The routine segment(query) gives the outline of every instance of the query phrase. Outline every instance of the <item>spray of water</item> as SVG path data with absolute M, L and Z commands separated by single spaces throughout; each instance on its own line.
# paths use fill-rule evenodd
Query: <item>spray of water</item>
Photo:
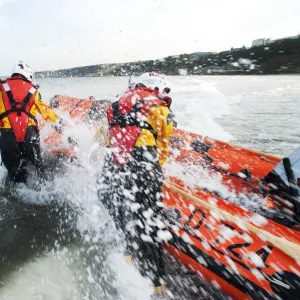
M 78 164 L 63 162 L 54 173 L 53 177 L 39 192 L 24 186 L 19 187 L 14 191 L 14 195 L 28 205 L 43 207 L 49 207 L 53 201 L 57 203 L 51 211 L 51 216 L 56 215 L 59 221 L 52 242 L 45 247 L 40 246 L 33 249 L 28 256 L 13 269 L 4 281 L 4 288 L 0 290 L 0 299 L 13 299 L 22 292 L 22 299 L 65 299 L 128 299 L 137 300 L 149 298 L 152 290 L 150 281 L 140 275 L 135 267 L 126 263 L 123 254 L 123 242 L 111 218 L 98 200 L 96 181 L 102 169 L 105 152 L 103 140 L 95 139 L 95 129 L 87 125 L 79 124 L 73 125 L 63 131 L 62 145 L 68 146 L 69 137 L 76 141 L 75 152 Z M 227 99 L 210 84 L 198 80 L 190 85 L 175 84 L 173 96 L 174 100 L 174 111 L 180 126 L 198 132 L 225 139 L 232 137 L 215 122 L 214 118 L 230 112 Z M 221 184 L 219 178 L 206 176 L 199 168 L 188 168 L 173 164 L 166 166 L 166 175 L 171 172 L 188 183 L 198 183 L 218 189 L 224 194 L 229 193 Z M 42 139 L 53 129 L 46 126 L 41 135 Z M 2 183 L 6 175 L 3 168 L 0 173 Z M 43 145 L 45 152 L 45 157 L 51 149 Z M 63 207 L 66 213 L 60 213 Z M 50 234 L 44 231 L 45 235 Z M 43 223 L 40 217 L 39 221 Z

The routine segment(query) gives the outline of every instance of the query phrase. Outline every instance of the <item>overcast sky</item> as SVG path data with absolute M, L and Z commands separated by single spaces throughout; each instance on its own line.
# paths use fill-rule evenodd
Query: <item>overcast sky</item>
M 21 60 L 28 63 L 36 70 L 49 70 L 111 62 L 121 62 L 159 58 L 173 54 L 188 53 L 198 51 L 220 51 L 244 45 L 250 46 L 253 39 L 264 37 L 276 38 L 298 34 L 300 30 L 300 0 L 148 0 L 0 0 L 1 59 L 0 70 L 0 75 L 10 74 L 12 67 L 16 61 Z

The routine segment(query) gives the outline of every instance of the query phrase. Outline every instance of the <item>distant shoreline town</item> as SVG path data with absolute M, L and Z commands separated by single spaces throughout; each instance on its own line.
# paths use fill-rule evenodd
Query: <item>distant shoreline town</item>
M 258 74 L 300 74 L 300 35 L 273 40 L 266 38 L 257 39 L 252 42 L 252 46 L 249 49 L 244 46 L 240 48 L 235 48 L 217 53 L 213 52 L 197 52 L 189 54 L 183 54 L 175 56 L 169 56 L 162 59 L 113 64 L 103 64 L 65 69 L 53 71 L 44 71 L 36 73 L 37 78 L 85 77 L 119 76 L 136 75 L 151 70 L 170 75 L 227 75 Z

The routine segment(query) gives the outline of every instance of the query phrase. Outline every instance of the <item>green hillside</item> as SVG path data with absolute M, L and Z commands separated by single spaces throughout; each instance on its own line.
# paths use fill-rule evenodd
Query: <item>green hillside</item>
M 217 53 L 213 53 L 209 52 L 205 53 L 198 52 L 190 54 L 182 54 L 178 56 L 169 56 L 162 59 L 113 64 L 103 64 L 51 71 L 36 72 L 36 76 L 40 78 L 49 77 L 87 77 L 114 76 L 137 75 L 149 71 L 154 71 L 163 73 L 167 75 L 186 75 L 233 74 L 291 74 L 300 73 L 300 37 L 278 40 L 266 46 L 259 46 L 248 48 L 233 49 Z

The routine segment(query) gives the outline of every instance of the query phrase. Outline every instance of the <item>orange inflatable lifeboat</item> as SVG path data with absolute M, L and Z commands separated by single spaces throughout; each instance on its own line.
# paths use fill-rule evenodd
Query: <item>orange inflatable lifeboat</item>
M 67 96 L 57 95 L 50 100 L 50 107 L 56 111 L 61 115 L 69 115 L 67 116 L 73 120 L 73 124 L 77 124 L 81 122 L 95 126 L 103 124 L 106 117 L 106 110 L 111 101 L 107 100 L 96 100 L 92 97 L 85 99 L 81 99 Z M 56 128 L 50 132 L 48 132 L 43 141 L 43 142 L 46 147 L 48 152 L 53 156 L 58 157 L 69 158 L 72 160 L 77 157 L 73 149 L 76 145 L 76 140 L 70 137 L 68 139 L 68 143 L 63 142 L 63 133 L 60 128 L 54 127 Z M 46 125 L 41 119 L 41 128 Z
M 169 163 L 202 168 L 210 176 L 218 175 L 222 184 L 231 194 L 236 195 L 235 199 L 227 199 L 216 190 L 196 185 L 187 185 L 182 179 L 172 176 L 166 178 L 164 188 L 164 201 L 166 208 L 166 214 L 170 220 L 173 239 L 166 243 L 165 248 L 174 257 L 192 271 L 200 273 L 234 299 L 291 299 L 300 299 L 300 236 L 298 218 L 299 214 L 296 189 L 293 180 L 297 183 L 297 176 L 292 171 L 292 167 L 296 159 L 290 159 L 290 165 L 279 157 L 255 151 L 181 130 L 176 128 L 172 137 Z M 78 122 L 91 120 L 96 111 L 96 119 L 103 121 L 105 117 L 105 110 L 110 102 L 98 102 L 93 99 L 82 100 L 65 96 L 55 96 L 51 103 L 52 107 L 68 113 L 70 117 Z M 266 209 L 258 212 L 247 208 L 238 202 L 240 194 L 247 196 L 247 202 L 256 197 Z M 46 144 L 59 143 L 59 132 L 47 137 Z M 64 149 L 66 155 L 72 155 L 71 145 L 69 149 Z M 282 169 L 286 171 L 283 176 Z

